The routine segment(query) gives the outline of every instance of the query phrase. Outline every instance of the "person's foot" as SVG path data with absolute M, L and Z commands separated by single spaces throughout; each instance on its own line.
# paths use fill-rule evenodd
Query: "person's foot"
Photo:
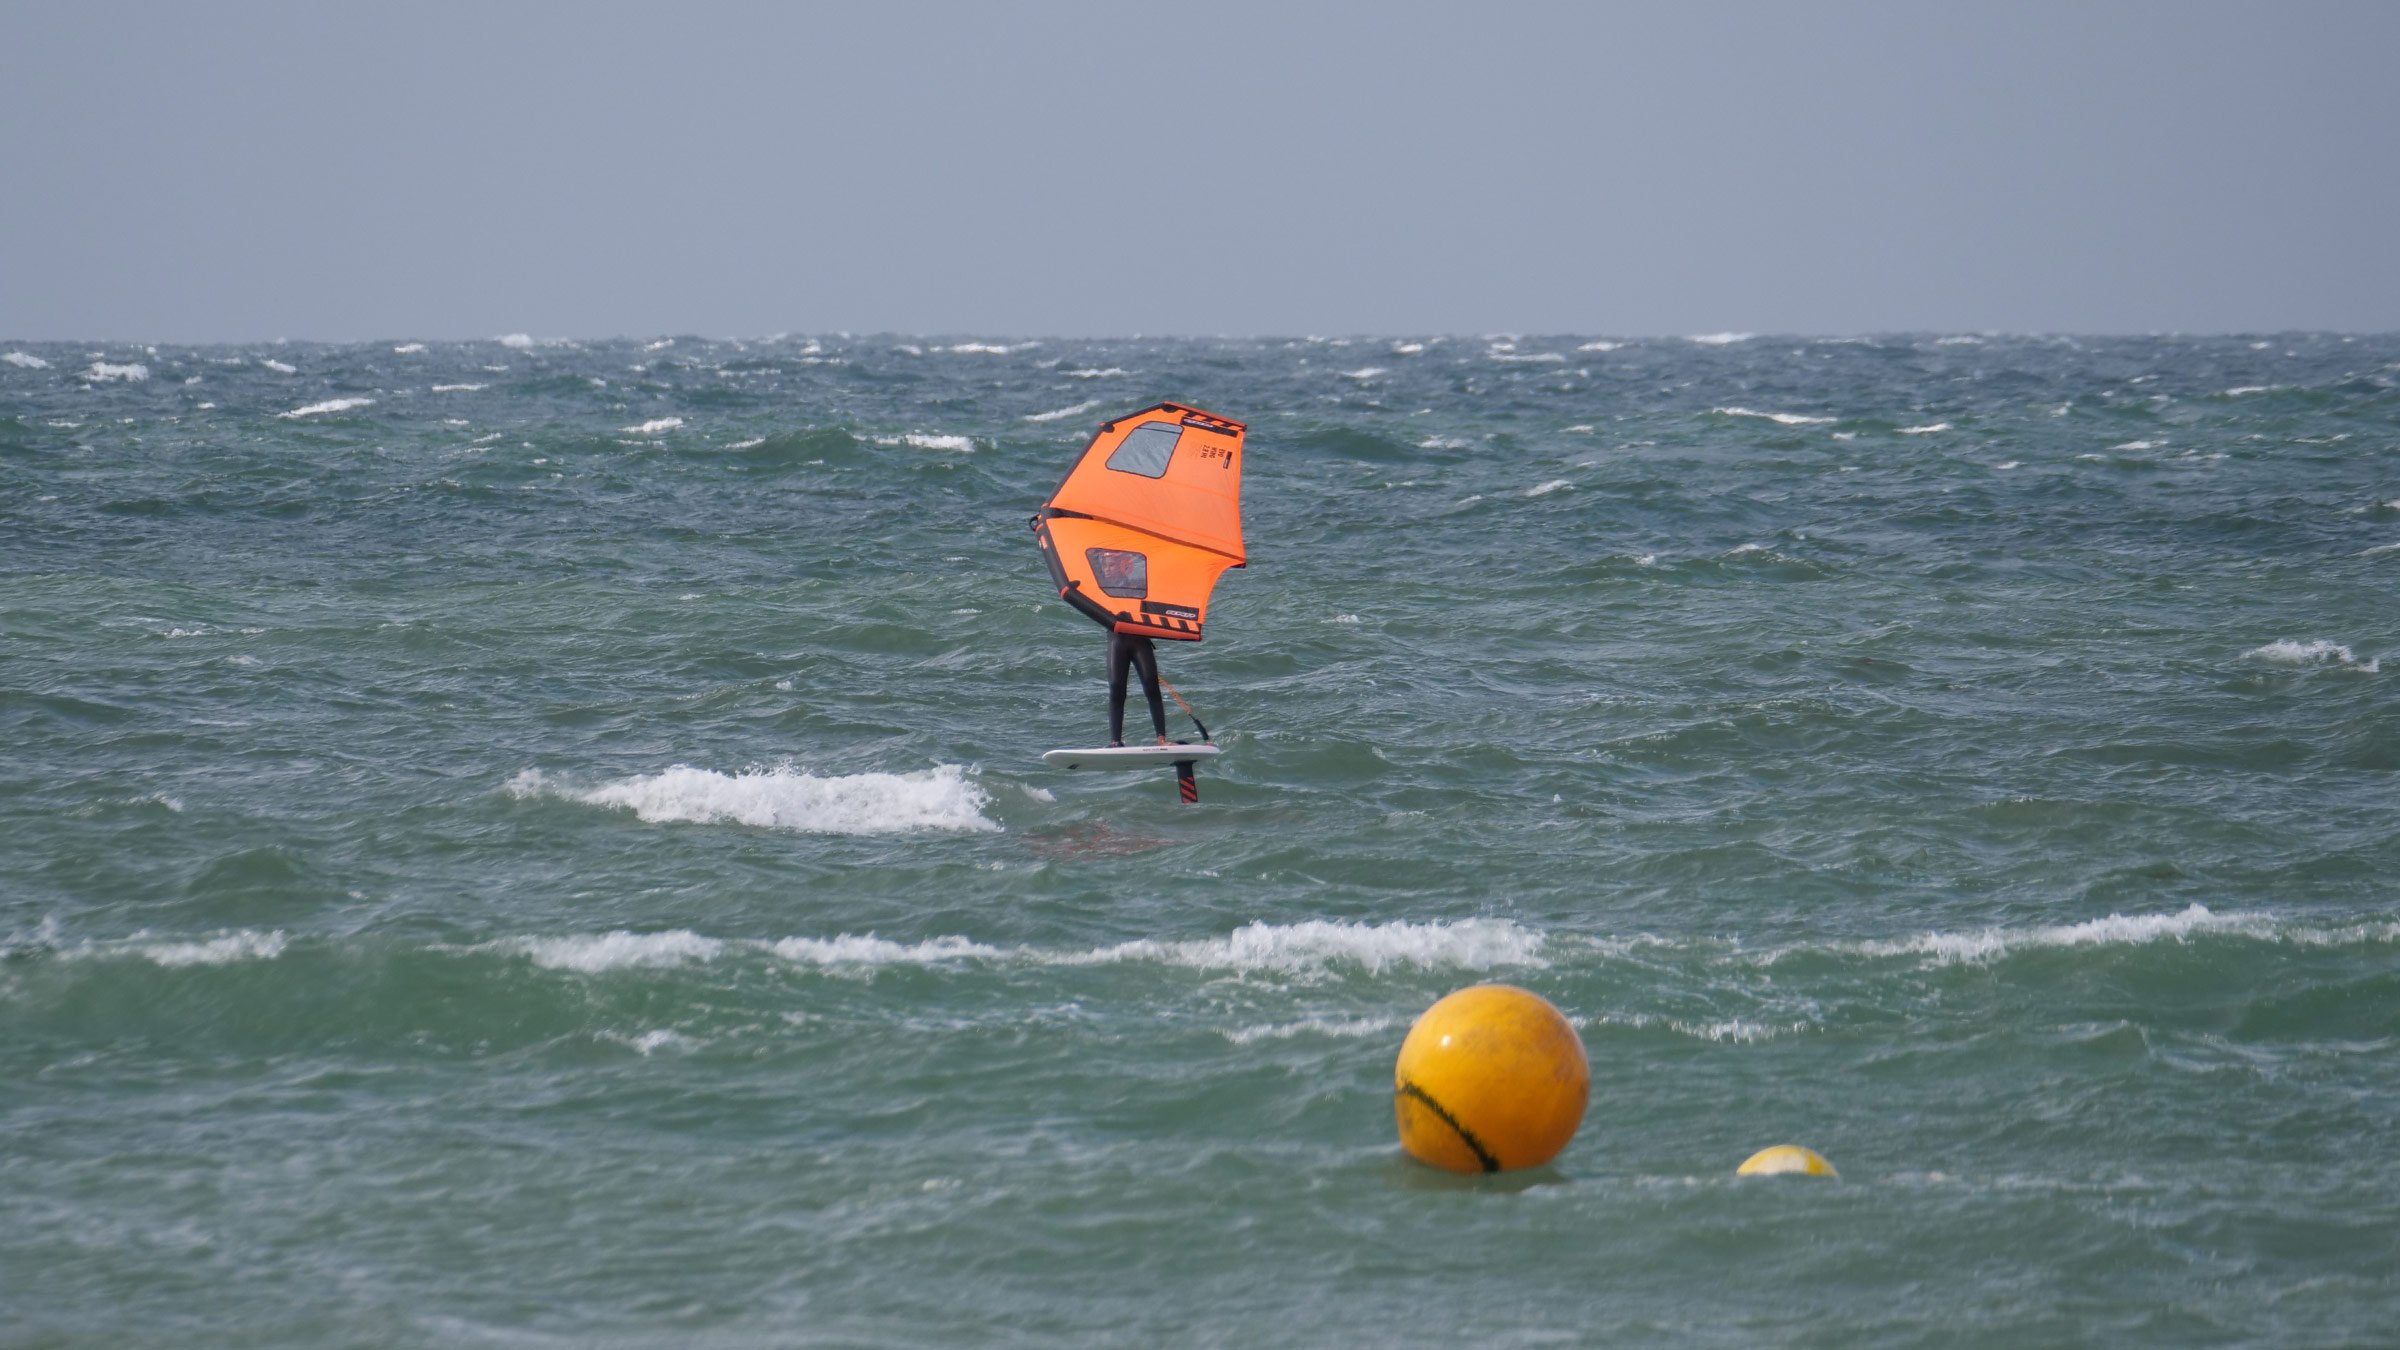
M 1172 744 L 1164 734 L 1157 736 L 1157 744 L 1160 746 L 1168 746 Z
M 1107 748 L 1123 748 L 1124 744 L 1122 739 L 1108 741 Z

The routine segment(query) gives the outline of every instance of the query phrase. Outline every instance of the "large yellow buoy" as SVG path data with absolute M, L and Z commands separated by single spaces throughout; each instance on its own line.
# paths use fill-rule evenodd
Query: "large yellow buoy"
M 1800 1175 L 1838 1178 L 1838 1173 L 1830 1162 L 1819 1153 L 1805 1147 L 1787 1144 L 1770 1147 L 1753 1154 L 1738 1167 L 1737 1176 L 1770 1175 Z
M 1541 997 L 1510 985 L 1477 985 L 1437 1000 L 1417 1021 L 1402 1045 L 1395 1070 L 1395 1108 L 1401 1145 L 1413 1158 L 1456 1172 L 1491 1172 L 1542 1165 L 1562 1151 L 1578 1129 L 1589 1098 L 1589 1065 L 1579 1035 L 1558 1009 Z

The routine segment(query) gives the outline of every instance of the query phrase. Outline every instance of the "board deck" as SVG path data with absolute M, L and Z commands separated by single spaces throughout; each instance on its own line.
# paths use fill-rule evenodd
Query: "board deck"
M 1212 759 L 1219 754 L 1219 747 L 1209 744 L 1178 744 L 1166 746 L 1150 745 L 1080 749 L 1059 749 L 1046 752 L 1042 759 L 1052 767 L 1073 770 L 1132 770 L 1201 762 Z

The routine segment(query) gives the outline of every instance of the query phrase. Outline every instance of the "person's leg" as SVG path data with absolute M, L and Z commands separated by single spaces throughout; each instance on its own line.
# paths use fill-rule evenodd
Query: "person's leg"
M 1139 672 L 1158 739 L 1163 745 L 1167 738 L 1166 720 L 1160 690 L 1160 681 L 1153 642 L 1145 637 L 1135 639 L 1132 654 L 1133 667 Z M 1123 685 L 1121 677 L 1117 685 L 1118 693 L 1117 707 L 1121 718 Z
M 1109 698 L 1109 746 L 1122 745 L 1122 726 L 1127 688 L 1127 674 L 1132 647 L 1126 636 L 1112 631 L 1109 636 L 1107 663 Z

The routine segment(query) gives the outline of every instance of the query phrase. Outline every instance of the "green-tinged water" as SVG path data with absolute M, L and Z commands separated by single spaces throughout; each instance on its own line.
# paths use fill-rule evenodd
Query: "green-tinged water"
M 2331 1345 L 2381 1342 L 2400 1321 L 2400 705 L 2400 337 L 1000 342 L 869 339 L 164 348 L 0 345 L 0 1345 L 39 1345 Z M 1052 773 L 1039 752 L 1103 738 L 1101 631 L 1056 600 L 1024 524 L 1098 420 L 1168 397 L 1248 420 L 1248 566 L 1220 585 L 1205 646 L 1161 645 L 1163 667 L 1226 746 L 1186 808 L 1168 776 Z M 1593 1063 L 1586 1125 L 1554 1167 L 1482 1180 L 1430 1172 L 1396 1151 L 1389 1075 L 1410 1020 L 1445 991 L 1492 978 L 1533 988 L 1576 1019 Z M 1822 1150 L 1839 1182 L 1735 1180 L 1745 1155 L 1787 1141 Z

